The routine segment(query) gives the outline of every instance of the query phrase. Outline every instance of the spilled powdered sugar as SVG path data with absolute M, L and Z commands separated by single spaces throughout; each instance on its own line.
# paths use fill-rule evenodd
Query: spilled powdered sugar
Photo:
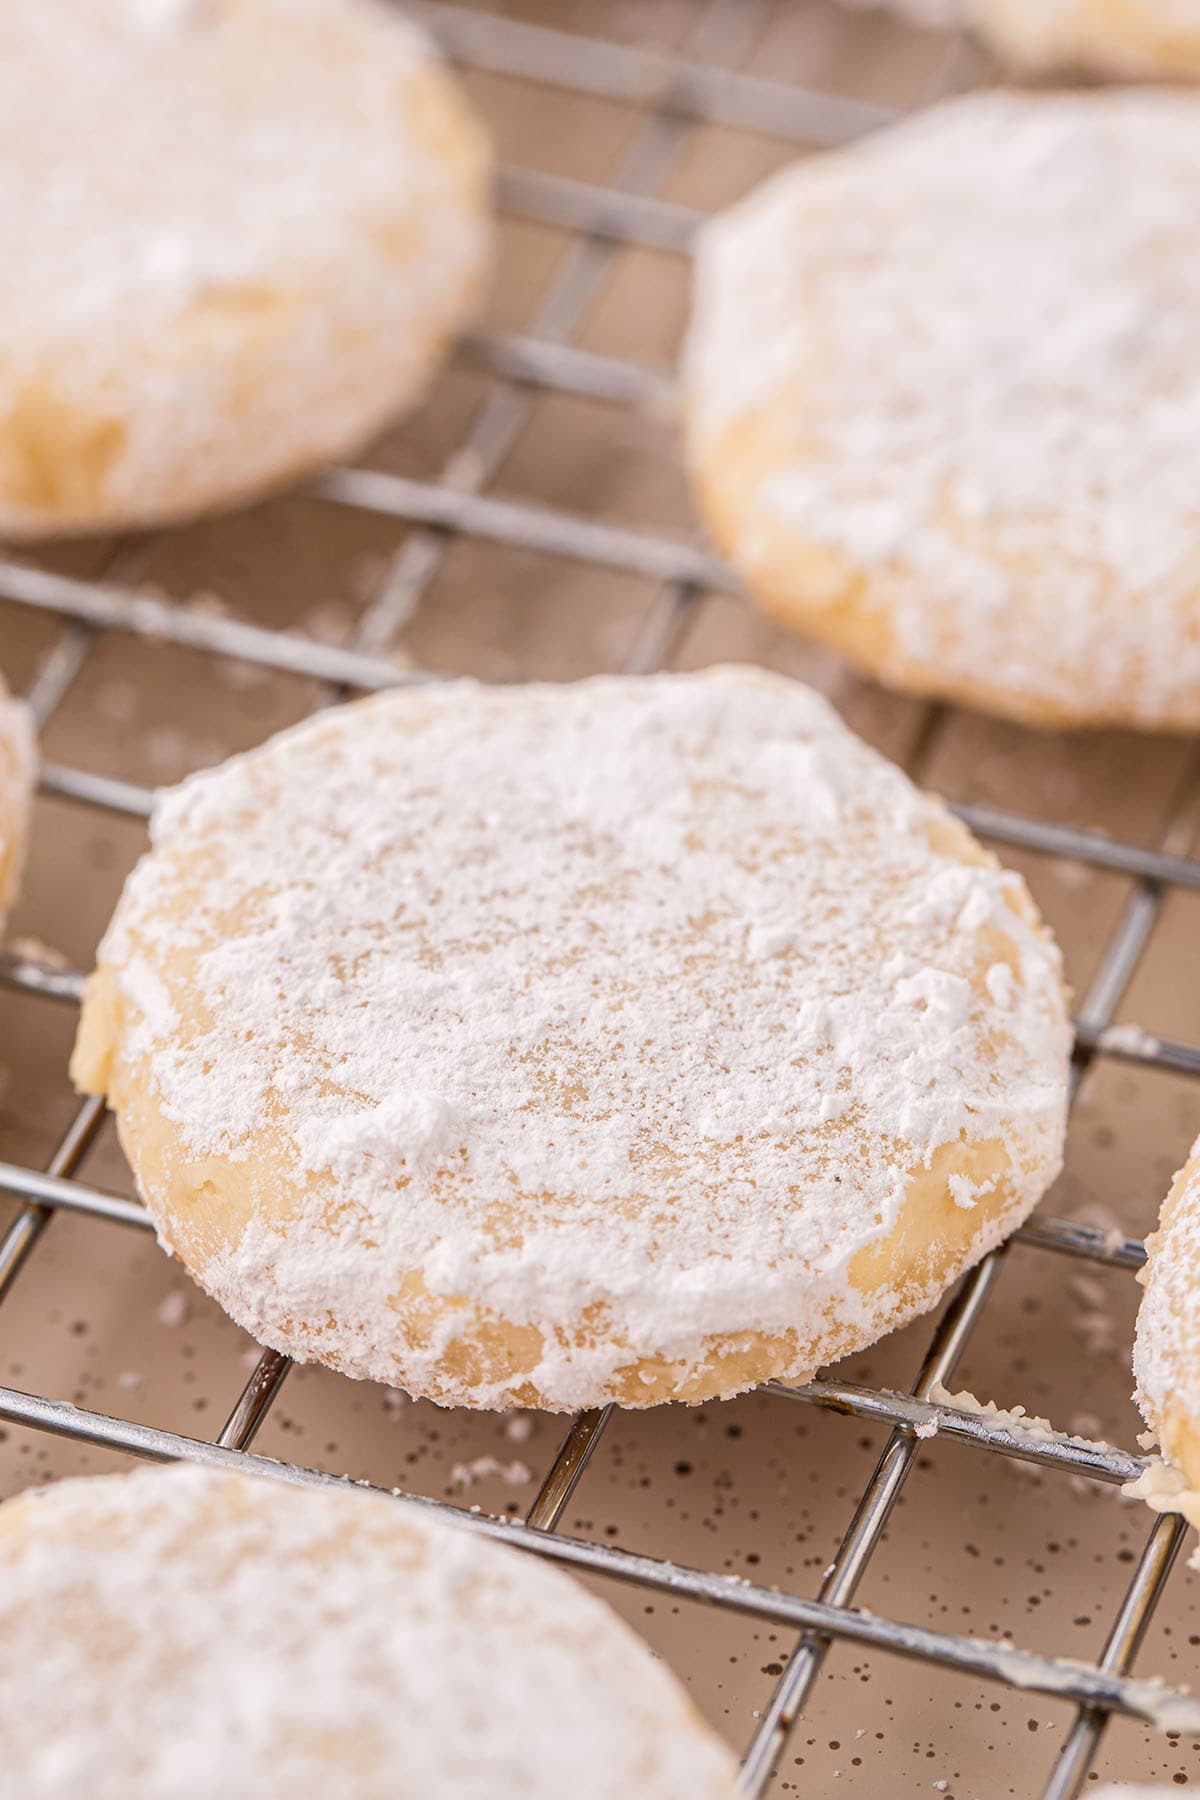
M 6 1768 L 20 1771 L 20 1792 L 41 1800 L 209 1799 L 220 1793 L 274 1800 L 317 1794 L 361 1800 L 492 1800 L 500 1793 L 547 1800 L 568 1790 L 586 1800 L 733 1800 L 735 1764 L 731 1752 L 699 1722 L 671 1675 L 609 1610 L 565 1576 L 407 1505 L 351 1490 L 312 1491 L 183 1467 L 58 1484 L 21 1502 L 14 1530 L 0 1533 L 0 1667 Z
M 529 1370 L 542 1399 L 564 1408 L 590 1400 L 635 1356 L 698 1360 L 714 1333 L 842 1331 L 863 1342 L 894 1315 L 891 1285 L 866 1295 L 849 1282 L 854 1254 L 890 1231 L 912 1173 L 957 1142 L 999 1144 L 1011 1159 L 1008 1205 L 976 1252 L 1031 1208 L 1059 1165 L 1068 1038 L 1057 951 L 1023 913 L 1019 878 L 932 847 L 957 828 L 899 772 L 853 738 L 819 696 L 762 671 L 726 670 L 691 676 L 490 690 L 465 681 L 388 694 L 318 718 L 160 799 L 151 850 L 133 875 L 101 951 L 124 1001 L 118 1059 L 148 1085 L 189 1163 L 221 1156 L 252 1198 L 251 1217 L 237 1241 L 192 1272 L 261 1340 L 420 1391 L 460 1334 L 488 1314 L 541 1334 Z M 413 1270 L 443 1311 L 426 1349 L 396 1345 L 397 1293 Z M 147 1203 L 170 1239 L 171 1195 L 141 1170 Z M 513 1398 L 477 1376 L 460 1396 L 479 1405 Z M 958 1205 L 975 1206 L 987 1182 L 955 1189 Z
M 1161 1052 L 1162 1045 L 1160 1040 L 1136 1024 L 1126 1023 L 1105 1028 L 1099 1035 L 1099 1046 L 1105 1052 L 1123 1054 L 1138 1058 L 1152 1058 Z
M 1071 712 L 1107 711 L 1154 721 L 1200 717 L 1200 355 L 1200 97 L 1182 92 L 1113 90 L 1089 94 L 977 93 L 849 148 L 787 168 L 701 233 L 686 373 L 692 449 L 714 487 L 722 480 L 722 433 L 757 412 L 775 448 L 741 510 L 735 562 L 766 582 L 769 532 L 782 526 L 869 575 L 867 593 L 854 603 L 886 620 L 896 657 L 931 666 L 941 683 L 973 682 Z
M 458 1488 L 467 1488 L 483 1482 L 497 1480 L 509 1486 L 522 1486 L 532 1481 L 533 1475 L 528 1465 L 519 1460 L 504 1462 L 491 1455 L 483 1455 L 466 1462 L 458 1462 L 452 1465 L 450 1472 L 450 1486 Z

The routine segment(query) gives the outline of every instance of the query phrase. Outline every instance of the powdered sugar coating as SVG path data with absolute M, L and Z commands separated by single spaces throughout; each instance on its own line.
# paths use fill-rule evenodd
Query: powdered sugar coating
M 1184 1469 L 1193 1489 L 1200 1489 L 1200 1317 L 1196 1302 L 1197 1272 L 1200 1268 L 1200 1138 L 1177 1176 L 1164 1206 L 1158 1230 L 1147 1239 L 1148 1262 L 1140 1275 L 1145 1291 L 1138 1316 L 1133 1362 L 1138 1403 L 1169 1461 Z
M 219 1793 L 273 1800 L 320 1794 L 339 1800 L 495 1800 L 499 1794 L 595 1800 L 733 1800 L 735 1759 L 695 1714 L 672 1676 L 610 1611 L 571 1580 L 519 1553 L 481 1540 L 414 1507 L 352 1490 L 306 1490 L 188 1467 L 62 1482 L 0 1509 L 0 1722 L 8 1793 L 32 1800 L 208 1800 Z
M 238 1321 L 276 1347 L 456 1404 L 572 1407 L 617 1395 L 629 1404 L 733 1390 L 775 1374 L 797 1378 L 937 1298 L 949 1280 L 1032 1208 L 1060 1163 L 1068 1036 L 1058 960 L 1017 878 L 998 870 L 942 810 L 848 732 L 821 698 L 782 678 L 736 669 L 692 675 L 494 690 L 464 681 L 391 693 L 318 718 L 160 799 L 150 854 L 133 873 L 101 951 L 76 1049 L 76 1079 L 113 1099 L 126 1148 L 164 1240 Z M 894 1249 L 906 1207 L 926 1221 Z
M 0 929 L 15 894 L 24 861 L 34 779 L 36 753 L 32 718 L 26 706 L 9 696 L 0 677 Z
M 846 650 L 886 680 L 918 692 L 951 695 L 1026 719 L 1193 728 L 1200 719 L 1200 452 L 1200 96 L 1133 89 L 1085 94 L 976 93 L 859 144 L 788 168 L 702 233 L 685 370 L 691 451 L 702 498 L 721 544 L 774 611 Z
M 480 132 L 430 42 L 393 7 L 367 0 L 9 0 L 0 10 L 0 229 L 21 254 L 8 257 L 0 295 L 0 523 L 5 536 L 176 516 L 236 499 L 355 446 L 414 397 L 443 343 L 475 299 L 487 256 L 487 154 Z

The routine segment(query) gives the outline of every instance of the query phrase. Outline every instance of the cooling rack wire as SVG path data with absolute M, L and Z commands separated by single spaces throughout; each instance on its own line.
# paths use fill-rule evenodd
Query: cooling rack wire
M 736 582 L 720 561 L 692 543 L 489 491 L 544 394 L 654 414 L 670 407 L 668 371 L 571 343 L 621 253 L 633 248 L 682 259 L 701 213 L 657 193 L 698 131 L 714 127 L 769 136 L 794 153 L 850 139 L 887 121 L 889 107 L 839 94 L 827 75 L 808 87 L 740 71 L 769 11 L 766 0 L 696 0 L 668 52 L 604 37 L 605 8 L 570 7 L 564 30 L 442 3 L 416 8 L 464 69 L 637 110 L 638 124 L 612 185 L 595 185 L 531 167 L 504 167 L 499 192 L 504 215 L 570 236 L 526 331 L 472 335 L 458 349 L 461 362 L 489 379 L 487 398 L 435 481 L 368 467 L 328 469 L 309 485 L 315 499 L 395 524 L 399 541 L 345 643 L 333 644 L 157 597 L 138 583 L 145 543 L 118 545 L 95 580 L 0 557 L 0 605 L 46 615 L 55 629 L 27 695 L 44 733 L 108 633 L 319 684 L 320 703 L 426 677 L 390 657 L 397 636 L 461 539 L 588 566 L 653 585 L 654 596 L 622 661 L 629 672 L 661 668 L 714 596 L 736 595 Z M 754 1722 L 740 1778 L 745 1796 L 765 1795 L 832 1644 L 853 1644 L 1071 1704 L 1074 1712 L 1041 1791 L 1051 1800 L 1080 1792 L 1111 1716 L 1119 1713 L 1200 1737 L 1200 1707 L 1129 1673 L 1182 1541 L 1181 1521 L 1164 1515 L 1150 1529 L 1098 1660 L 1089 1664 L 900 1621 L 855 1607 L 856 1592 L 929 1434 L 1069 1477 L 1120 1485 L 1140 1473 L 1143 1457 L 1075 1435 L 1044 1436 L 942 1399 L 1007 1260 L 1002 1248 L 967 1276 L 936 1325 L 910 1393 L 826 1376 L 779 1396 L 885 1427 L 887 1439 L 814 1598 L 562 1532 L 564 1514 L 609 1425 L 611 1410 L 582 1412 L 569 1426 L 523 1522 L 467 1513 L 472 1527 L 574 1569 L 768 1624 L 791 1637 L 772 1692 Z M 1126 878 L 1128 892 L 1078 1007 L 1073 1092 L 1099 1056 L 1192 1079 L 1200 1074 L 1200 1049 L 1110 1027 L 1171 892 L 1200 889 L 1200 864 L 1188 855 L 1200 811 L 1200 759 L 1188 751 L 1160 839 L 1152 846 L 976 804 L 955 809 L 987 841 Z M 318 1468 L 256 1456 L 250 1449 L 289 1372 L 286 1358 L 264 1351 L 214 1440 L 150 1426 L 37 1393 L 0 1387 L 0 1420 L 137 1457 L 257 1468 L 299 1483 L 336 1479 Z M 103 1122 L 99 1102 L 81 1105 L 45 1169 L 0 1164 L 0 1190 L 20 1203 L 0 1245 L 0 1301 L 8 1296 L 58 1212 L 82 1213 L 137 1232 L 150 1229 L 139 1203 L 86 1182 L 81 1172 Z M 1103 1226 L 1039 1215 L 1016 1238 L 1041 1255 L 1134 1272 L 1145 1257 L 1139 1240 Z M 72 806 L 141 821 L 150 810 L 151 788 L 83 767 L 48 760 L 41 772 L 42 792 Z M 83 975 L 21 948 L 0 955 L 0 984 L 50 1005 L 77 1005 Z M 969 45 L 942 37 L 920 100 L 969 82 L 979 61 Z M 948 724 L 944 709 L 924 708 L 905 761 L 920 781 Z

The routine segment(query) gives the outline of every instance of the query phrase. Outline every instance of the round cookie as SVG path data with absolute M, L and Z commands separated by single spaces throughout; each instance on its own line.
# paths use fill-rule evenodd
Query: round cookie
M 1200 79 L 1200 0 L 969 0 L 968 13 L 979 35 L 1000 57 L 1019 67 L 1034 71 L 1083 68 L 1105 75 L 1129 79 L 1153 78 L 1193 82 Z
M 735 668 L 700 674 L 491 689 L 467 681 L 405 688 L 318 717 L 160 799 L 149 853 L 130 878 L 90 981 L 72 1069 L 79 1086 L 109 1096 L 137 1182 L 166 1246 L 261 1343 L 453 1405 L 564 1408 L 723 1396 L 772 1378 L 799 1380 L 936 1302 L 949 1282 L 1029 1213 L 1060 1165 L 1069 1036 L 1058 959 L 1019 878 L 1000 870 L 945 810 L 849 733 L 822 698 L 778 676 Z
M 14 897 L 24 863 L 35 766 L 35 745 L 31 716 L 24 704 L 11 698 L 0 677 L 0 930 Z
M 208 1800 L 220 1793 L 274 1800 L 321 1794 L 346 1800 L 489 1800 L 499 1795 L 590 1800 L 733 1800 L 735 1765 L 729 1749 L 703 1724 L 672 1676 L 616 1616 L 570 1579 L 527 1556 L 484 1540 L 415 1506 L 334 1487 L 306 1488 L 181 1466 L 118 1476 L 63 1481 L 0 1507 L 0 1735 L 5 1747 L 5 1794 L 16 1800 Z
M 1076 94 L 980 93 L 950 102 L 856 146 L 790 167 L 701 233 L 684 373 L 689 456 L 700 504 L 719 546 L 769 612 L 837 649 L 884 683 L 919 695 L 961 701 L 1031 724 L 1194 730 L 1200 721 L 1200 96 L 1155 89 Z
M 1176 1176 L 1164 1205 L 1157 1231 L 1145 1240 L 1149 1260 L 1139 1275 L 1145 1290 L 1138 1317 L 1133 1362 L 1139 1407 L 1157 1437 L 1165 1459 L 1185 1474 L 1192 1490 L 1200 1494 L 1200 1310 L 1197 1306 L 1197 1272 L 1200 1268 L 1200 1143 L 1198 1139 L 1188 1161 Z
M 429 41 L 390 6 L 363 0 L 10 0 L 0 10 L 0 236 L 13 247 L 0 297 L 0 532 L 7 537 L 151 524 L 243 501 L 356 448 L 415 398 L 478 294 L 488 254 L 488 156 L 480 130 Z

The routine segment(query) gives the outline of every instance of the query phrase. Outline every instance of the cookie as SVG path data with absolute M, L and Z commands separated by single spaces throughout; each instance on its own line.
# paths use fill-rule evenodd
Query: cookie
M 11 0 L 0 11 L 0 235 L 12 247 L 0 296 L 0 536 L 15 538 L 171 521 L 252 498 L 359 446 L 416 397 L 479 293 L 488 250 L 488 154 L 479 128 L 430 42 L 391 7 L 364 0 Z
M 1059 960 L 1025 891 L 943 809 L 851 734 L 817 694 L 759 670 L 490 689 L 470 682 L 423 684 L 327 712 L 160 799 L 149 853 L 130 878 L 90 980 L 72 1070 L 82 1090 L 108 1095 L 138 1185 L 167 1249 L 261 1343 L 445 1403 L 556 1409 L 724 1396 L 774 1377 L 796 1381 L 935 1303 L 955 1277 L 1025 1218 L 1060 1165 L 1069 1039 Z
M 1007 63 L 1034 72 L 1080 69 L 1123 79 L 1156 79 L 1191 82 L 1200 81 L 1200 0 L 969 0 L 968 16 L 983 41 Z
M 0 929 L 14 897 L 24 863 L 35 767 L 35 747 L 31 717 L 24 704 L 11 698 L 0 678 Z
M 306 1488 L 183 1466 L 62 1482 L 0 1507 L 0 1723 L 8 1800 L 208 1800 L 219 1793 L 277 1800 L 320 1794 L 366 1800 L 489 1800 L 500 1794 L 606 1800 L 734 1799 L 732 1753 L 700 1720 L 672 1675 L 606 1607 L 563 1574 L 409 1505 L 339 1487 Z
M 1198 1139 L 1187 1162 L 1177 1175 L 1164 1205 L 1157 1231 L 1146 1240 L 1148 1262 L 1139 1275 L 1145 1290 L 1138 1317 L 1133 1364 L 1139 1405 L 1168 1462 L 1185 1474 L 1192 1490 L 1200 1494 L 1200 1314 L 1196 1302 L 1196 1277 L 1200 1262 L 1200 1143 Z
M 701 232 L 684 375 L 689 458 L 701 509 L 718 544 L 760 603 L 777 618 L 837 649 L 884 684 L 921 696 L 965 703 L 1029 724 L 1195 730 L 1200 721 L 1200 281 L 1200 96 L 1146 89 L 1073 94 L 982 92 L 944 104 L 888 132 L 788 168 Z

